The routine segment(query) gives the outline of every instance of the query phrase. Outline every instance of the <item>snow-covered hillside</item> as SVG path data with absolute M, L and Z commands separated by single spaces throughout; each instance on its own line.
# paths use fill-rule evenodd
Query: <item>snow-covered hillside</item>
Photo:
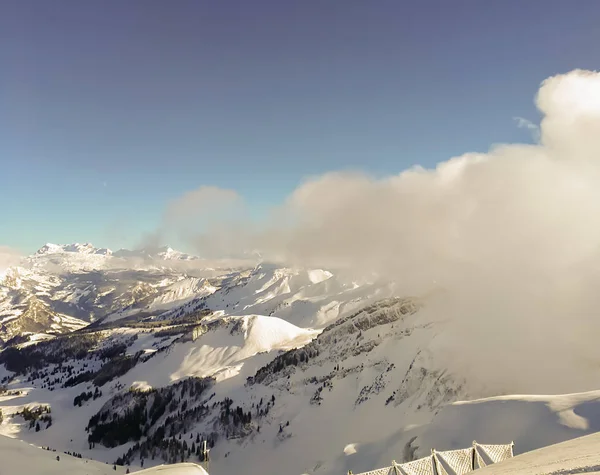
M 184 288 L 188 285 L 192 290 L 198 288 L 198 279 L 175 271 L 163 270 L 108 270 L 80 271 L 73 273 L 55 273 L 39 268 L 14 267 L 8 270 L 4 278 L 0 282 L 0 339 L 5 341 L 24 332 L 39 332 L 62 333 L 82 327 L 115 311 L 124 309 L 143 308 L 161 298 L 164 305 L 170 300 L 185 299 L 181 292 L 174 292 L 171 287 L 174 283 Z M 190 298 L 195 295 L 191 289 Z
M 600 454 L 598 450 L 600 446 L 600 432 L 592 435 L 581 437 L 526 453 L 504 462 L 484 468 L 476 473 L 480 475 L 564 475 L 585 473 L 590 474 L 600 474 Z
M 200 266 L 182 269 L 177 266 L 179 262 L 201 261 L 169 248 L 160 248 L 154 251 L 120 251 L 114 254 L 108 249 L 96 248 L 90 244 L 74 244 L 66 245 L 46 244 L 34 254 L 22 260 L 20 265 L 6 269 L 0 277 L 0 341 L 6 341 L 25 332 L 58 334 L 72 331 L 116 312 L 123 316 L 143 312 L 163 311 L 209 294 L 216 290 L 207 277 L 220 275 L 214 268 L 209 273 Z M 221 273 L 229 272 L 231 268 L 227 267 Z
M 419 299 L 387 299 L 344 316 L 325 328 L 313 342 L 317 332 L 303 329 L 275 317 L 206 315 L 193 327 L 158 321 L 165 326 L 151 329 L 99 329 L 94 333 L 100 342 L 88 346 L 91 359 L 65 361 L 58 383 L 51 374 L 57 366 L 48 365 L 48 372 L 28 381 L 17 375 L 7 387 L 24 392 L 2 402 L 8 413 L 18 413 L 23 404 L 51 404 L 53 424 L 37 432 L 28 429 L 17 415 L 0 427 L 6 433 L 12 433 L 42 445 L 51 440 L 55 445 L 103 460 L 137 463 L 154 451 L 168 461 L 181 461 L 159 443 L 158 437 L 189 434 L 212 441 L 211 473 L 233 473 L 243 465 L 248 474 L 280 473 L 283 465 L 288 473 L 331 473 L 347 467 L 357 471 L 378 466 L 378 445 L 389 446 L 389 440 L 408 425 L 428 423 L 439 408 L 465 394 L 460 378 L 445 373 L 442 365 L 427 349 L 437 330 L 431 323 L 419 321 Z M 136 407 L 152 407 L 164 398 L 180 401 L 147 424 L 146 436 L 121 439 L 120 425 L 126 424 L 127 410 Z M 118 369 L 128 362 L 124 373 L 115 370 L 115 361 L 100 361 L 100 351 L 125 343 L 129 360 L 118 361 Z M 355 444 L 362 468 L 343 452 L 347 444 Z M 93 399 L 97 379 L 109 372 L 115 377 L 99 387 L 102 395 Z M 192 397 L 183 384 L 191 376 L 201 389 Z M 80 407 L 72 408 L 75 396 L 90 394 Z M 71 386 L 66 380 L 74 378 L 82 383 Z M 370 457 L 364 446 L 372 443 Z M 109 416 L 111 426 L 100 421 Z M 91 450 L 86 436 L 95 443 Z
M 39 333 L 46 333 L 57 334 L 74 331 L 83 327 L 88 323 L 79 318 L 72 316 L 69 311 L 63 311 L 62 306 L 54 306 L 50 300 L 52 293 L 59 284 L 59 279 L 50 277 L 38 279 L 32 278 L 32 273 L 20 268 L 10 268 L 0 285 L 0 341 L 22 336 L 26 333 L 34 334 Z
M 420 311 L 426 303 L 418 299 L 392 299 L 381 301 L 338 319 L 321 332 L 305 330 L 275 317 L 204 315 L 196 323 L 161 321 L 145 326 L 99 329 L 72 337 L 62 337 L 22 349 L 29 353 L 15 354 L 12 363 L 47 354 L 42 371 L 25 370 L 23 376 L 15 375 L 0 403 L 5 416 L 0 431 L 40 445 L 48 445 L 108 462 L 152 465 L 163 462 L 198 461 L 198 441 L 204 439 L 211 442 L 211 474 L 247 473 L 314 474 L 357 473 L 429 453 L 431 447 L 441 450 L 470 446 L 473 439 L 495 444 L 515 440 L 516 454 L 595 431 L 600 427 L 600 393 L 592 392 L 561 396 L 509 396 L 457 402 L 477 396 L 478 386 L 445 369 L 444 361 L 435 356 L 431 343 L 443 329 L 443 324 L 421 321 Z M 19 412 L 47 404 L 51 406 L 52 424 L 35 431 Z M 138 436 L 124 430 L 135 407 L 149 411 Z M 61 364 L 51 363 L 59 348 Z M 87 349 L 83 356 L 73 357 L 81 347 Z
M 445 317 L 436 295 L 397 296 L 392 282 L 347 279 L 328 270 L 288 268 L 266 263 L 248 267 L 187 271 L 166 267 L 129 269 L 109 268 L 69 271 L 63 266 L 52 268 L 39 264 L 10 269 L 0 285 L 0 311 L 5 339 L 12 338 L 0 354 L 0 406 L 4 415 L 0 433 L 110 463 L 151 466 L 159 464 L 200 460 L 200 443 L 206 441 L 211 447 L 211 474 L 222 475 L 243 471 L 248 475 L 357 473 L 418 457 L 434 447 L 438 450 L 466 447 L 475 439 L 488 443 L 516 442 L 516 454 L 600 429 L 600 394 L 592 392 L 561 396 L 507 396 L 514 386 L 497 378 L 492 389 L 456 364 L 450 365 L 446 344 L 454 323 Z M 32 260 L 74 255 L 105 259 L 124 259 L 84 245 L 46 249 Z M 597 379 L 598 369 L 592 364 L 582 368 L 590 382 Z
M 40 448 L 12 438 L 0 436 L 0 460 L 2 460 L 2 475 L 42 474 L 47 475 L 106 475 L 123 474 L 128 471 L 146 475 L 158 474 L 163 475 L 208 475 L 205 469 L 198 465 L 189 463 L 162 466 L 140 471 L 138 467 L 125 468 L 78 457 L 46 448 Z
M 228 274 L 218 281 L 217 288 L 214 292 L 157 316 L 156 318 L 168 318 L 200 309 L 206 309 L 226 315 L 249 315 L 254 314 L 276 316 L 301 327 L 323 328 L 341 316 L 368 304 L 394 295 L 394 288 L 392 284 L 366 280 L 359 282 L 348 280 L 324 270 L 317 269 L 311 270 L 280 267 L 272 264 L 262 263 L 253 268 Z
M 48 450 L 33 446 L 16 439 L 0 436 L 0 447 L 1 473 L 5 475 L 41 474 L 48 475 L 105 475 L 124 474 L 126 470 L 123 466 L 114 470 L 112 465 L 72 456 L 59 451 Z
M 515 440 L 515 453 L 522 453 L 586 434 L 600 431 L 600 391 L 587 392 L 562 395 L 510 395 L 456 403 L 446 406 L 415 442 L 426 451 L 428 447 L 439 447 L 443 449 L 458 448 L 474 440 L 485 440 L 495 444 L 500 441 Z
M 370 302 L 393 295 L 393 285 L 345 280 L 325 270 L 291 269 L 265 263 L 255 266 L 240 262 L 241 267 L 231 268 L 227 262 L 220 267 L 203 267 L 204 262 L 169 248 L 152 253 L 146 250 L 112 252 L 86 244 L 55 245 L 48 243 L 35 254 L 25 259 L 21 266 L 8 269 L 0 282 L 0 323 L 0 339 L 7 340 L 24 332 L 63 333 L 100 320 L 105 324 L 113 323 L 122 318 L 164 320 L 181 317 L 203 309 L 229 316 L 258 314 L 278 317 L 304 328 L 322 328 L 342 315 Z M 44 318 L 26 319 L 28 301 L 45 310 Z M 180 262 L 193 263 L 194 267 L 178 267 Z

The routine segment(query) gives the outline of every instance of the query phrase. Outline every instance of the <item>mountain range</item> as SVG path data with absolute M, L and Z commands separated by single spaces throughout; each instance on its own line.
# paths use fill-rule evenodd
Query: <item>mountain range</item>
M 520 453 L 589 433 L 600 429 L 600 393 L 594 391 L 567 395 L 512 395 L 509 382 L 491 388 L 449 364 L 438 343 L 454 323 L 427 311 L 434 296 L 399 295 L 393 281 L 347 278 L 333 270 L 292 268 L 266 262 L 211 263 L 168 248 L 113 252 L 86 244 L 46 245 L 19 265 L 8 269 L 0 281 L 0 336 L 4 344 L 0 356 L 1 406 L 3 417 L 0 434 L 134 470 L 163 463 L 191 462 L 204 463 L 213 475 L 237 473 L 291 475 L 360 472 L 427 455 L 432 447 L 441 450 L 468 447 L 474 439 L 495 445 L 515 440 L 515 452 Z M 210 448 L 210 462 L 204 461 L 200 448 L 205 440 Z M 595 368 L 589 367 L 590 381 L 596 376 Z

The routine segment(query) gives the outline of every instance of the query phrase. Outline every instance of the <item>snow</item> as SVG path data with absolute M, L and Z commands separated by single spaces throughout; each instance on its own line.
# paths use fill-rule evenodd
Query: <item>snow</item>
M 90 254 L 96 254 L 108 256 L 112 254 L 112 250 L 105 248 L 96 248 L 90 243 L 81 244 L 79 243 L 75 243 L 63 245 L 59 245 L 51 243 L 47 243 L 39 249 L 35 254 L 36 256 L 45 255 L 69 253 Z
M 195 341 L 178 344 L 164 354 L 159 354 L 147 362 L 135 367 L 122 380 L 129 385 L 140 382 L 153 387 L 165 386 L 188 376 L 206 377 L 215 376 L 219 382 L 237 376 L 244 365 L 250 363 L 250 358 L 261 353 L 277 350 L 284 350 L 303 346 L 312 340 L 319 332 L 314 330 L 302 329 L 275 317 L 252 315 L 250 316 L 226 317 L 223 325 L 214 330 L 202 335 Z M 250 366 L 255 370 L 260 366 L 257 362 Z M 238 326 L 239 330 L 235 333 L 231 330 Z
M 22 333 L 22 335 L 27 335 L 30 341 L 16 345 L 20 348 L 23 348 L 37 343 L 38 342 L 55 338 L 55 335 L 48 334 L 44 333 L 35 333 L 35 334 L 27 332 Z
M 42 474 L 47 475 L 110 475 L 126 473 L 127 467 L 118 466 L 114 470 L 112 464 L 103 463 L 88 459 L 74 457 L 59 451 L 46 450 L 9 437 L 0 436 L 0 455 L 1 465 L 0 474 L 5 475 Z M 192 463 L 182 463 L 184 464 L 164 465 L 138 471 L 135 467 L 131 467 L 131 473 L 170 475 L 208 475 L 207 471 L 200 466 Z
M 187 277 L 165 287 L 160 295 L 154 299 L 147 309 L 153 311 L 169 309 L 177 305 L 181 305 L 192 299 L 202 297 L 214 293 L 217 289 L 209 284 L 204 278 Z
M 598 450 L 600 446 L 600 433 L 574 439 L 526 453 L 501 463 L 493 465 L 477 471 L 477 474 L 486 475 L 564 475 L 580 473 L 600 474 L 600 454 Z
M 171 475 L 208 475 L 207 471 L 199 465 L 190 463 L 181 463 L 183 464 L 169 465 L 162 465 L 138 472 L 136 472 L 140 474 L 145 474 L 152 475 L 150 474 Z
M 63 246 L 51 243 L 47 243 L 39 249 L 36 253 L 36 255 L 51 254 L 53 254 L 61 252 L 65 252 Z
M 434 447 L 440 450 L 454 449 L 469 445 L 474 440 L 480 440 L 484 443 L 506 443 L 512 440 L 515 442 L 515 453 L 525 452 L 573 438 L 600 431 L 600 390 L 580 393 L 561 395 L 514 395 L 459 402 L 445 406 L 417 440 L 417 444 L 423 448 L 421 454 L 426 454 L 428 448 Z
M 132 390 L 146 392 L 152 390 L 152 386 L 151 386 L 147 383 L 143 381 L 134 381 L 131 385 L 130 387 Z
M 167 246 L 159 248 L 132 250 L 122 249 L 113 253 L 109 248 L 97 248 L 89 243 L 75 243 L 62 245 L 50 243 L 46 243 L 33 255 L 24 260 L 33 268 L 45 268 L 57 266 L 64 271 L 73 272 L 112 268 L 127 268 L 143 266 L 155 267 L 159 264 L 167 267 L 171 264 L 186 262 L 192 263 L 197 261 L 198 265 L 195 267 L 201 266 L 202 260 L 198 258 L 173 249 Z
M 351 444 L 348 444 L 344 449 L 344 454 L 347 455 L 352 455 L 358 452 L 357 451 L 358 444 L 354 443 Z
M 76 458 L 59 451 L 55 452 L 42 449 L 12 438 L 0 436 L 0 458 L 1 462 L 0 473 L 7 475 L 41 474 L 48 475 L 105 475 L 124 474 L 126 467 L 117 467 L 116 472 L 112 466 L 96 461 Z M 58 455 L 60 460 L 55 460 Z
M 330 272 L 319 269 L 315 269 L 317 270 L 309 270 L 308 272 L 309 280 L 314 284 L 322 282 L 332 277 L 334 275 Z
M 157 338 L 150 329 L 114 328 L 106 331 L 106 345 L 131 340 L 126 354 L 157 353 L 102 388 L 103 396 L 75 408 L 72 399 L 92 385 L 86 384 L 52 391 L 18 377 L 8 389 L 23 389 L 23 395 L 0 397 L 0 404 L 5 414 L 0 433 L 14 435 L 40 445 L 52 445 L 111 462 L 124 453 L 131 445 L 108 449 L 100 447 L 88 451 L 85 428 L 89 420 L 115 394 L 132 389 L 144 391 L 166 386 L 189 376 L 214 376 L 215 401 L 229 396 L 247 411 L 262 398 L 278 397 L 269 415 L 259 420 L 261 431 L 241 440 L 228 440 L 224 434 L 213 450 L 210 472 L 215 475 L 243 472 L 247 475 L 279 474 L 283 475 L 355 473 L 403 461 L 408 447 L 415 450 L 416 457 L 429 454 L 430 449 L 447 450 L 470 446 L 473 440 L 486 444 L 514 442 L 517 454 L 600 430 L 600 391 L 560 395 L 517 395 L 480 398 L 491 394 L 474 381 L 448 371 L 446 362 L 435 352 L 435 339 L 444 334 L 446 324 L 426 320 L 421 312 L 404 316 L 399 321 L 368 326 L 382 316 L 369 310 L 359 326 L 345 318 L 369 303 L 393 295 L 393 287 L 372 281 L 348 282 L 323 269 L 284 268 L 264 263 L 257 267 L 206 278 L 169 272 L 149 282 L 142 306 L 113 314 L 105 321 L 114 321 L 141 311 L 160 321 L 200 309 L 199 302 L 214 312 L 201 322 L 210 329 L 196 338 L 178 341 L 179 335 Z M 246 380 L 284 351 L 304 346 L 317 337 L 322 340 L 319 355 L 307 363 L 289 367 L 265 383 L 252 384 Z M 55 280 L 33 268 L 17 272 L 12 285 L 21 285 L 34 275 L 40 275 L 36 292 L 53 292 L 54 297 L 73 304 L 89 294 L 85 288 L 73 286 L 54 292 Z M 35 257 L 36 262 L 61 262 L 65 265 L 124 259 L 96 252 L 90 255 L 85 244 L 59 252 L 49 245 L 48 253 Z M 8 417 L 26 405 L 51 404 L 54 424 L 38 433 L 28 430 L 19 417 Z M 57 315 L 54 319 L 59 328 L 76 328 L 84 322 Z M 15 310 L 0 298 L 0 318 L 11 319 Z M 175 473 L 200 473 L 195 466 L 180 466 Z M 165 249 L 162 259 L 180 259 L 176 251 Z M 26 345 L 51 336 L 34 332 Z M 323 400 L 311 405 L 311 398 L 320 387 Z M 208 431 L 201 421 L 194 431 Z M 147 473 L 165 472 L 171 466 Z M 107 292 L 121 293 L 113 286 Z M 123 302 L 131 303 L 124 291 Z M 159 345 L 169 349 L 157 352 Z
M 283 268 L 267 263 L 262 263 L 251 270 L 236 272 L 223 277 L 218 289 L 211 291 L 209 295 L 204 295 L 203 303 L 205 307 L 228 316 L 260 314 L 279 317 L 299 327 L 322 329 L 341 315 L 365 305 L 370 301 L 391 296 L 393 290 L 385 285 L 367 282 L 358 287 L 350 281 L 347 282 L 327 271 L 295 268 Z M 194 310 L 195 300 L 180 308 L 189 312 Z M 163 314 L 159 318 L 170 318 L 179 308 L 178 308 Z

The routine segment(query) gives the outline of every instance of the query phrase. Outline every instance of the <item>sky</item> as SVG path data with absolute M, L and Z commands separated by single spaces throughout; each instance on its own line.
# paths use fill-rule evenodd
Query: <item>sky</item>
M 427 168 L 467 152 L 485 152 L 496 143 L 533 143 L 536 133 L 517 117 L 539 124 L 540 114 L 533 101 L 543 79 L 578 68 L 595 70 L 599 68 L 600 3 L 590 0 L 571 2 L 549 0 L 482 2 L 477 0 L 400 2 L 395 0 L 326 2 L 309 0 L 301 2 L 275 0 L 203 1 L 106 0 L 101 2 L 4 0 L 0 9 L 0 212 L 0 245 L 29 254 L 46 242 L 90 242 L 106 248 L 134 247 L 165 224 L 165 212 L 176 201 L 206 187 L 232 190 L 244 199 L 247 216 L 260 217 L 289 197 L 306 179 L 333 171 L 359 170 L 375 177 L 393 176 L 417 164 Z M 217 197 L 200 193 L 205 209 Z

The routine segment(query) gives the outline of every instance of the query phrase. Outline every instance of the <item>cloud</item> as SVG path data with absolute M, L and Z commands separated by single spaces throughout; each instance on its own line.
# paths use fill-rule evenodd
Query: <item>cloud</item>
M 540 137 L 540 131 L 539 126 L 535 124 L 527 119 L 520 117 L 514 117 L 513 120 L 517 123 L 517 127 L 529 130 L 534 140 L 538 141 Z
M 599 376 L 600 349 L 595 338 L 600 330 L 600 293 L 600 116 L 600 73 L 578 70 L 543 81 L 535 102 L 543 115 L 538 144 L 507 144 L 493 147 L 488 153 L 468 153 L 439 164 L 435 169 L 414 168 L 380 179 L 357 173 L 334 172 L 305 181 L 277 210 L 268 225 L 219 226 L 194 237 L 199 252 L 208 247 L 225 253 L 257 248 L 268 258 L 301 265 L 336 268 L 355 273 L 376 273 L 397 282 L 400 294 L 424 295 L 436 288 L 442 291 L 428 302 L 429 319 L 446 318 L 454 322 L 436 341 L 439 351 L 447 351 L 447 364 L 491 388 L 499 381 L 511 381 L 497 391 L 572 391 L 596 388 L 592 375 Z M 186 197 L 180 208 L 189 210 Z
M 175 236 L 184 241 L 194 242 L 201 231 L 209 229 L 216 229 L 221 223 L 233 221 L 240 218 L 243 211 L 243 201 L 236 191 L 212 186 L 202 186 L 174 199 L 167 203 L 159 225 L 155 230 L 144 235 L 138 247 L 143 248 L 156 248 L 166 244 L 164 242 Z M 203 254 L 208 254 L 205 249 Z
M 212 222 L 220 220 L 234 209 L 236 205 L 241 204 L 241 199 L 236 191 L 212 186 L 202 186 L 197 189 L 190 191 L 179 197 L 171 201 L 166 208 L 164 219 L 165 223 L 174 224 L 186 223 L 196 220 L 206 220 Z
M 21 253 L 15 249 L 11 248 L 7 246 L 0 245 L 0 277 L 9 267 L 18 265 L 23 257 Z

